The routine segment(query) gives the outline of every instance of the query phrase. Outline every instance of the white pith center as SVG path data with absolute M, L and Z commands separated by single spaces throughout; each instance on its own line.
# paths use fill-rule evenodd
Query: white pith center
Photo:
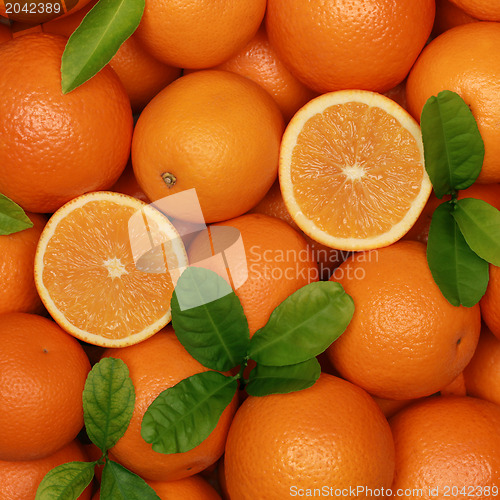
M 349 180 L 353 181 L 358 180 L 364 177 L 365 173 L 365 171 L 363 167 L 357 164 L 355 164 L 351 166 L 345 166 L 342 170 L 344 174 Z
M 108 270 L 108 276 L 111 278 L 118 278 L 127 273 L 125 266 L 122 263 L 120 259 L 115 257 L 108 259 L 103 262 L 104 267 Z

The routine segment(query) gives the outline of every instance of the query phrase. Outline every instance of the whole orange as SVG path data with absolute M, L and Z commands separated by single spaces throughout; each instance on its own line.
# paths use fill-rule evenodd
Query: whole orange
M 483 326 L 478 345 L 470 362 L 464 370 L 464 376 L 467 393 L 472 396 L 487 400 L 500 405 L 500 340 L 492 334 L 490 330 L 485 326 Z
M 497 431 L 500 424 L 500 407 L 490 402 L 468 397 L 447 396 L 441 397 L 427 398 L 401 411 L 390 420 L 396 451 L 396 463 L 395 476 L 392 488 L 393 492 L 401 490 L 400 498 L 408 499 L 418 497 L 423 499 L 444 498 L 447 492 L 455 498 L 462 499 L 469 498 L 470 492 L 475 490 L 480 498 L 488 497 L 492 487 L 498 487 L 500 479 L 500 437 Z
M 321 244 L 313 239 L 299 228 L 291 216 L 287 209 L 282 196 L 278 179 L 271 187 L 262 200 L 249 211 L 249 213 L 259 213 L 283 220 L 301 234 L 307 242 L 311 249 L 314 259 L 318 262 L 319 276 L 321 280 L 328 280 L 336 267 L 347 257 L 348 252 L 334 249 Z
M 181 75 L 181 69 L 171 66 L 165 64 L 156 59 L 140 44 L 136 35 L 131 35 L 121 46 L 115 55 L 109 63 L 122 82 L 129 97 L 134 113 L 139 113 L 149 102 L 155 95 Z
M 154 201 L 195 187 L 206 223 L 233 218 L 249 210 L 263 197 L 274 181 L 277 175 L 279 147 L 283 130 L 283 119 L 278 107 L 270 95 L 257 84 L 239 75 L 223 71 L 207 70 L 193 73 L 175 81 L 156 96 L 143 111 L 135 127 L 132 148 L 132 163 L 137 180 L 150 200 Z M 182 219 L 188 219 L 192 217 L 181 204 L 177 204 L 182 207 L 167 214 Z
M 428 98 L 446 89 L 458 93 L 469 106 L 477 122 L 485 147 L 485 155 L 482 169 L 477 182 L 488 183 L 500 182 L 500 133 L 497 125 L 500 119 L 500 53 L 497 49 L 500 42 L 500 23 L 492 23 L 478 22 L 461 25 L 447 31 L 430 43 L 422 52 L 409 75 L 406 88 L 408 109 L 415 118 L 419 120 L 422 109 Z
M 89 3 L 90 0 L 64 0 L 60 2 L 34 4 L 34 6 L 27 3 L 17 3 L 17 8 L 13 4 L 7 0 L 0 0 L 0 16 L 5 17 L 14 21 L 18 21 L 29 24 L 37 24 L 49 21 L 53 19 L 69 16 L 82 8 Z
M 47 221 L 45 215 L 28 213 L 28 216 L 33 223 L 33 227 L 8 235 L 0 235 L 0 280 L 2 284 L 0 288 L 0 314 L 11 312 L 41 313 L 44 308 L 35 286 L 33 269 L 36 247 L 42 231 Z
M 214 68 L 233 72 L 249 78 L 259 84 L 273 96 L 281 111 L 286 122 L 288 122 L 298 109 L 318 94 L 308 88 L 295 78 L 281 61 L 274 48 L 269 42 L 264 25 L 262 25 L 252 39 L 238 52 L 226 61 Z
M 494 335 L 500 339 L 500 267 L 490 264 L 489 269 L 489 279 L 486 291 L 480 302 L 481 314 L 483 320 Z
M 444 32 L 452 28 L 460 25 L 478 21 L 479 20 L 471 16 L 461 9 L 451 0 L 436 0 L 436 14 L 432 33 L 434 37 L 438 36 Z
M 496 2 L 488 0 L 452 0 L 453 3 L 468 14 L 480 20 L 489 21 L 500 21 L 500 5 Z
M 447 195 L 440 199 L 432 192 L 421 214 L 413 226 L 403 238 L 406 240 L 416 240 L 427 244 L 429 230 L 433 214 L 437 207 L 442 203 L 450 200 L 451 196 Z M 500 211 L 500 184 L 496 183 L 492 184 L 481 184 L 475 183 L 467 189 L 458 191 L 457 199 L 474 198 L 485 201 Z
M 8 313 L 0 316 L 0 398 L 2 402 L 0 409 L 0 460 L 14 461 L 21 460 L 34 460 L 50 455 L 75 438 L 83 425 L 82 393 L 87 375 L 90 369 L 90 363 L 82 348 L 77 341 L 49 319 L 34 315 L 22 313 Z
M 152 446 L 141 437 L 142 418 L 148 407 L 161 392 L 188 377 L 208 370 L 188 354 L 178 340 L 170 326 L 139 344 L 123 348 L 107 349 L 102 356 L 120 359 L 127 364 L 135 388 L 136 398 L 133 416 L 125 434 L 110 451 L 113 459 L 146 479 L 161 481 L 172 481 L 194 475 L 217 461 L 223 453 L 227 434 L 237 404 L 236 397 L 224 411 L 214 431 L 198 446 L 187 452 L 174 454 L 163 454 L 152 450 Z
M 238 0 L 196 0 L 188 2 L 181 0 L 148 0 L 139 26 L 136 33 L 141 43 L 155 58 L 174 67 L 189 68 L 207 68 L 221 63 L 242 48 L 254 35 L 263 19 L 266 7 L 266 0 L 253 0 L 249 2 Z
M 361 89 L 384 92 L 395 86 L 405 78 L 430 34 L 434 18 L 435 4 L 433 0 L 424 0 L 417 2 L 410 0 L 316 0 L 269 0 L 266 13 L 266 25 L 269 38 L 281 59 L 295 76 L 307 86 L 319 92 L 324 92 L 343 89 Z
M 425 245 L 412 241 L 403 241 L 375 251 L 356 253 L 337 268 L 331 280 L 339 282 L 354 301 L 355 309 L 352 321 L 339 339 L 330 346 L 328 353 L 335 367 L 341 375 L 376 396 L 389 399 L 411 399 L 429 395 L 442 389 L 456 378 L 471 359 L 478 340 L 480 329 L 480 313 L 478 304 L 470 308 L 452 306 L 443 296 L 433 279 L 427 263 Z
M 188 248 L 189 263 L 194 266 L 214 255 L 220 258 L 225 251 L 231 254 L 230 244 L 240 237 L 243 245 L 242 254 L 231 253 L 234 257 L 228 261 L 229 274 L 249 324 L 250 336 L 266 324 L 272 311 L 285 299 L 300 288 L 307 284 L 318 280 L 318 268 L 311 251 L 302 235 L 282 220 L 261 214 L 249 214 L 208 227 L 208 232 L 201 232 Z M 204 261 L 203 266 L 220 272 L 217 261 L 213 261 L 213 266 Z
M 363 390 L 346 381 L 323 373 L 312 387 L 298 392 L 260 397 L 248 397 L 237 412 L 230 429 L 226 446 L 225 461 L 225 474 L 228 492 L 231 500 L 253 500 L 260 497 L 269 500 L 281 500 L 290 496 L 311 496 L 314 488 L 340 491 L 361 486 L 374 489 L 389 488 L 392 482 L 394 467 L 394 445 L 387 421 L 371 397 Z M 348 498 L 350 494 L 344 494 L 341 498 Z M 358 497 L 363 498 L 363 494 L 357 493 Z
M 88 459 L 84 451 L 82 446 L 78 441 L 74 440 L 64 446 L 52 454 L 40 459 L 28 461 L 4 461 L 0 460 L 0 497 L 3 500 L 31 500 L 35 498 L 37 489 L 41 481 L 48 472 L 54 468 L 65 463 L 76 461 L 87 461 Z M 78 498 L 78 500 L 89 500 L 91 497 L 92 485 L 90 484 Z
M 105 68 L 93 78 L 69 94 L 62 94 L 60 66 L 66 39 L 53 34 L 37 33 L 20 37 L 0 45 L 0 93 L 3 97 L 0 102 L 0 135 L 3 146 L 0 150 L 0 162 L 2 169 L 0 180 L 0 191 L 18 203 L 26 210 L 37 212 L 52 212 L 71 199 L 85 192 L 109 188 L 116 181 L 126 164 L 129 154 L 132 130 L 132 117 L 129 100 L 118 78 L 110 68 Z

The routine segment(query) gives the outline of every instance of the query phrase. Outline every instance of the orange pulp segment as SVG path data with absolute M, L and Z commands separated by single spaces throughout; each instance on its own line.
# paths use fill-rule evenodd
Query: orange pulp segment
M 118 347 L 135 344 L 151 336 L 165 326 L 171 319 L 170 302 L 175 282 L 187 263 L 187 256 L 181 239 L 169 220 L 154 208 L 132 197 L 118 193 L 94 192 L 73 199 L 57 211 L 50 219 L 41 235 L 35 259 L 35 279 L 38 291 L 47 309 L 56 322 L 70 334 L 89 343 L 107 347 Z
M 293 219 L 301 229 L 313 239 L 330 247 L 345 250 L 365 250 L 386 246 L 400 239 L 411 227 L 423 209 L 432 187 L 424 166 L 423 145 L 419 126 L 403 108 L 385 96 L 372 92 L 357 90 L 346 90 L 324 94 L 312 100 L 299 110 L 288 125 L 283 137 L 280 154 L 279 178 L 285 204 Z

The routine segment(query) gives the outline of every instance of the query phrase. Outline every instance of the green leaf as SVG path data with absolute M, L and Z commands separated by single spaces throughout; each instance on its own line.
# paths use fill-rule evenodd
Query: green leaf
M 135 402 L 135 392 L 133 384 L 129 376 L 129 369 L 122 360 L 113 358 L 102 358 L 92 369 L 87 378 L 83 394 L 84 419 L 87 433 L 92 442 L 104 452 L 114 446 L 126 431 L 133 413 Z
M 49 471 L 45 476 L 39 485 L 36 493 L 35 500 L 76 500 L 90 483 L 94 476 L 94 469 L 97 462 L 70 462 L 58 466 Z
M 321 366 L 315 357 L 298 364 L 276 367 L 259 364 L 249 373 L 249 381 L 245 388 L 248 394 L 254 396 L 264 396 L 272 394 L 283 394 L 302 390 L 311 387 L 319 377 L 321 372 Z
M 107 459 L 103 469 L 100 491 L 100 500 L 161 500 L 154 490 L 140 477 L 130 471 L 121 465 L 109 459 Z
M 4 195 L 0 193 L 0 236 L 12 234 L 29 228 L 33 226 L 33 224 L 20 206 Z
M 484 157 L 484 145 L 474 117 L 468 106 L 459 95 L 445 89 L 437 95 L 429 98 L 423 108 L 421 115 L 421 128 L 424 146 L 425 166 L 432 183 L 436 196 L 440 198 L 459 189 L 465 189 L 473 184 L 477 178 L 481 170 Z
M 458 201 L 454 210 L 453 216 L 457 222 L 464 237 L 471 249 L 480 257 L 496 266 L 500 266 L 500 211 L 495 208 L 486 202 L 482 200 L 471 198 L 465 198 Z
M 344 332 L 348 325 L 354 312 L 354 304 L 350 296 L 346 294 L 341 285 L 331 281 L 312 283 L 301 288 L 286 299 L 273 311 L 266 325 L 255 333 L 250 342 L 249 356 L 258 363 L 270 366 L 282 366 L 300 363 L 316 356 L 322 352 Z
M 61 68 L 63 93 L 70 92 L 90 79 L 104 67 L 111 60 L 122 44 L 136 29 L 139 24 L 144 10 L 145 0 L 100 0 L 84 18 L 80 25 L 70 37 L 62 57 L 62 64 Z
M 207 371 L 192 376 L 183 380 L 174 386 L 164 391 L 154 400 L 145 413 L 142 423 L 141 434 L 145 441 L 152 444 L 153 450 L 162 453 L 179 453 L 188 451 L 197 446 L 208 437 L 215 428 L 224 410 L 232 400 L 238 387 L 237 380 L 214 371 Z
M 437 207 L 433 215 L 429 231 L 427 250 L 427 259 L 433 278 L 444 296 L 452 305 L 457 306 L 461 304 L 467 307 L 471 307 L 477 303 L 484 294 L 488 283 L 489 273 L 488 263 L 471 250 L 463 236 L 453 216 L 453 205 L 447 202 Z
M 246 355 L 249 342 L 249 331 L 248 324 L 239 299 L 225 280 L 214 272 L 203 268 L 190 267 L 184 271 L 178 281 L 171 301 L 172 313 L 172 325 L 179 340 L 188 352 L 197 360 L 206 367 L 220 371 L 226 371 L 241 364 Z

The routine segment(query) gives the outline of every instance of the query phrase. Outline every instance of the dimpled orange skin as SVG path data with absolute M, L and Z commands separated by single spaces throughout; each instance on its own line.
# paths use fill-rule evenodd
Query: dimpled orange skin
M 129 347 L 108 349 L 104 352 L 103 357 L 111 357 L 123 360 L 127 365 L 135 388 L 136 398 L 133 416 L 125 434 L 110 451 L 112 458 L 145 479 L 164 481 L 178 480 L 200 472 L 219 459 L 223 452 L 229 426 L 237 406 L 236 396 L 224 411 L 214 431 L 198 446 L 188 452 L 173 454 L 163 454 L 152 450 L 152 446 L 144 441 L 140 433 L 143 416 L 148 407 L 161 392 L 188 377 L 208 370 L 188 354 L 177 339 L 171 326 L 169 326 L 143 342 Z
M 82 393 L 87 375 L 90 369 L 90 363 L 79 343 L 52 321 L 43 317 L 22 313 L 8 313 L 0 317 L 0 398 L 2 402 L 0 409 L 0 460 L 34 460 L 51 454 L 75 438 L 83 425 Z
M 460 25 L 479 21 L 462 10 L 450 0 L 436 0 L 436 14 L 432 33 L 433 37 L 436 37 L 450 29 Z
M 110 68 L 106 67 L 93 78 L 69 94 L 63 95 L 61 89 L 60 61 L 67 39 L 56 35 L 35 32 L 0 45 L 0 93 L 3 97 L 0 101 L 0 134 L 4 144 L 0 151 L 0 162 L 2 169 L 0 180 L 0 192 L 11 198 L 25 209 L 34 212 L 53 212 L 67 201 L 85 192 L 109 188 L 118 178 L 127 163 L 132 133 L 132 115 L 128 98 L 118 78 Z
M 446 89 L 458 93 L 469 106 L 477 122 L 485 147 L 485 156 L 482 169 L 477 182 L 484 183 L 500 182 L 500 130 L 498 126 L 500 119 L 500 51 L 496 50 L 500 43 L 500 23 L 492 23 L 478 22 L 461 25 L 447 31 L 430 43 L 422 52 L 410 73 L 407 82 L 407 103 L 409 111 L 418 121 L 424 105 L 428 98 Z
M 396 451 L 396 468 L 392 490 L 422 488 L 424 493 L 419 498 L 428 499 L 436 497 L 428 494 L 430 489 L 446 492 L 445 487 L 458 487 L 453 496 L 458 499 L 470 499 L 470 491 L 474 490 L 480 499 L 491 496 L 474 487 L 498 486 L 500 479 L 500 437 L 498 430 L 500 423 L 500 407 L 492 403 L 475 398 L 454 396 L 441 397 L 428 398 L 401 411 L 390 420 Z M 400 498 L 415 498 L 415 496 L 401 496 Z M 465 493 L 460 491 L 465 486 Z
M 211 226 L 214 229 L 223 226 L 235 228 L 239 231 L 246 254 L 236 263 L 233 259 L 229 270 L 244 265 L 248 273 L 246 281 L 236 288 L 235 292 L 241 303 L 248 322 L 251 335 L 266 324 L 272 311 L 284 300 L 303 286 L 318 280 L 318 266 L 307 243 L 301 234 L 280 219 L 260 214 L 248 214 Z M 206 235 L 202 233 L 190 245 L 188 251 L 189 263 L 194 266 L 214 254 L 212 248 L 221 247 L 216 235 L 209 245 Z M 236 278 L 232 275 L 233 283 Z M 209 267 L 205 263 L 202 267 Z
M 485 326 L 483 326 L 478 344 L 473 357 L 467 366 L 464 371 L 464 376 L 467 393 L 472 396 L 487 400 L 500 405 L 500 340 L 492 334 L 490 330 Z
M 142 112 L 134 130 L 132 149 L 132 162 L 137 181 L 151 201 L 194 188 L 199 199 L 205 222 L 210 223 L 229 219 L 243 214 L 255 205 L 265 194 L 277 177 L 279 148 L 284 125 L 282 116 L 277 105 L 269 94 L 255 83 L 239 75 L 223 71 L 208 70 L 196 72 L 178 79 L 157 95 Z M 161 175 L 166 173 L 171 174 L 176 178 L 174 185 L 167 185 Z M 168 212 L 171 216 L 182 219 L 189 216 L 182 210 L 179 214 Z
M 454 4 L 471 16 L 484 21 L 500 21 L 500 3 L 490 0 L 452 0 Z
M 120 47 L 117 52 L 111 60 L 110 65 L 119 77 L 125 88 L 130 99 L 132 109 L 135 113 L 139 113 L 149 102 L 155 95 L 181 75 L 181 69 L 167 65 L 159 61 L 149 54 L 139 42 L 136 36 L 132 34 Z
M 0 498 L 3 500 L 30 500 L 35 498 L 36 492 L 39 485 L 44 476 L 51 470 L 56 467 L 65 463 L 76 461 L 89 461 L 81 445 L 76 439 L 49 456 L 37 460 L 27 461 L 0 461 Z M 77 500 L 87 500 L 91 499 L 92 483 L 81 493 Z
M 318 262 L 319 274 L 320 280 L 325 280 L 329 279 L 335 268 L 344 260 L 348 253 L 334 249 L 321 244 L 314 240 L 302 231 L 297 225 L 286 208 L 280 188 L 278 179 L 271 187 L 262 200 L 247 213 L 259 213 L 273 217 L 279 218 L 288 224 L 302 235 L 312 250 L 313 256 Z
M 231 58 L 215 68 L 233 72 L 249 78 L 259 84 L 273 96 L 281 111 L 287 123 L 297 111 L 312 98 L 316 97 L 317 93 L 306 87 L 292 75 L 279 58 L 275 50 L 269 42 L 264 25 L 262 25 L 257 33 L 247 45 Z
M 33 223 L 33 227 L 10 235 L 0 235 L 0 281 L 2 285 L 0 289 L 0 314 L 11 312 L 41 313 L 44 309 L 35 285 L 33 268 L 36 249 L 40 235 L 47 221 L 47 217 L 43 215 L 28 213 L 28 216 Z
M 462 371 L 472 357 L 480 332 L 480 313 L 478 305 L 469 308 L 452 306 L 443 296 L 433 279 L 426 260 L 426 247 L 421 242 L 405 241 L 370 252 L 360 252 L 347 259 L 335 272 L 330 280 L 339 282 L 354 300 L 355 310 L 352 321 L 339 339 L 330 346 L 328 353 L 333 364 L 342 376 L 376 396 L 388 399 L 411 399 L 433 394 L 452 382 Z
M 366 392 L 346 381 L 331 375 L 323 374 L 311 388 L 292 393 L 259 397 L 248 397 L 237 412 L 228 436 L 224 461 L 227 487 L 231 500 L 254 500 L 261 497 L 264 491 L 266 500 L 281 500 L 290 496 L 291 487 L 303 489 L 320 488 L 324 485 L 341 489 L 363 485 L 372 488 L 389 488 L 392 482 L 394 467 L 394 454 L 393 441 L 387 421 L 376 404 Z
M 480 301 L 481 314 L 483 320 L 495 336 L 500 339 L 500 268 L 490 263 L 489 268 L 489 279 L 487 288 L 485 294 Z
M 136 33 L 141 43 L 155 58 L 174 67 L 189 68 L 207 68 L 220 64 L 242 48 L 254 35 L 263 19 L 266 7 L 266 0 L 243 1 L 239 0 L 196 0 L 188 2 L 184 0 L 148 0 L 141 21 Z
M 347 89 L 361 89 L 384 92 L 395 86 L 404 79 L 424 45 L 431 31 L 434 18 L 435 4 L 433 0 L 416 1 L 411 0 L 320 0 L 269 0 L 266 13 L 266 26 L 269 39 L 283 62 L 302 83 L 319 92 Z

